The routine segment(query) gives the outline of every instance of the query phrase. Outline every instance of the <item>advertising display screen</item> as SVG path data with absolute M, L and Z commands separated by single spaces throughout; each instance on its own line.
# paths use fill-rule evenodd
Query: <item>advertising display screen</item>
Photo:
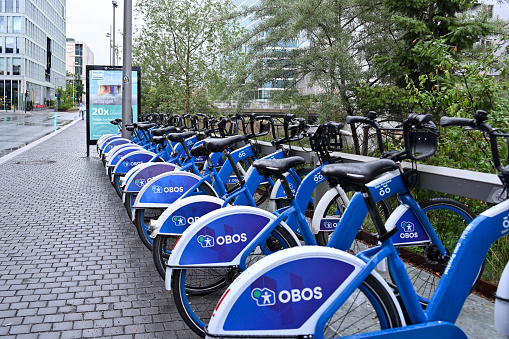
M 87 84 L 86 95 L 87 100 L 86 104 L 87 110 L 87 144 L 94 144 L 102 136 L 106 134 L 114 134 L 118 132 L 118 127 L 109 122 L 115 119 L 122 118 L 122 96 L 123 74 L 122 67 L 93 65 L 86 68 L 86 80 Z M 140 107 L 140 68 L 133 66 L 133 72 L 130 80 L 132 83 L 132 110 L 133 114 L 132 121 L 137 123 Z

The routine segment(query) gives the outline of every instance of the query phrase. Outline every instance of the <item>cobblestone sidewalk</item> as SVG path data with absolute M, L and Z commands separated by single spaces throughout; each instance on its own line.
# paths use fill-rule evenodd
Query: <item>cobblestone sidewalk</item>
M 0 338 L 76 338 L 99 337 L 128 338 L 193 338 L 197 337 L 184 324 L 152 263 L 151 253 L 143 246 L 118 197 L 107 179 L 104 169 L 95 152 L 95 147 L 91 147 L 91 156 L 87 159 L 85 149 L 85 122 L 81 121 L 46 141 L 0 165 L 0 176 L 3 180 L 0 211 Z

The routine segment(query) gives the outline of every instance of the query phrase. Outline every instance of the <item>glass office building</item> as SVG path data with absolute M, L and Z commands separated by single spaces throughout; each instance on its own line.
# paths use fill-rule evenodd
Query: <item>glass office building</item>
M 258 100 L 269 100 L 271 96 L 271 92 L 281 90 L 286 79 L 276 79 L 265 84 L 262 88 L 258 88 L 257 92 L 254 95 L 253 99 Z M 243 28 L 250 29 L 255 27 L 259 19 L 254 18 L 254 15 L 250 15 L 241 19 L 240 23 Z M 233 3 L 236 9 L 240 9 L 244 7 L 250 7 L 257 4 L 261 0 L 234 0 Z M 299 48 L 299 40 L 297 36 L 296 39 L 291 42 L 272 47 L 270 49 L 281 49 L 282 51 L 294 48 Z M 249 46 L 243 46 L 245 52 L 247 52 Z M 261 35 L 260 38 L 264 38 Z
M 65 22 L 66 0 L 0 0 L 0 110 L 16 108 L 18 110 L 24 109 L 26 102 L 31 101 L 33 105 L 43 105 L 54 99 L 56 87 L 65 87 Z

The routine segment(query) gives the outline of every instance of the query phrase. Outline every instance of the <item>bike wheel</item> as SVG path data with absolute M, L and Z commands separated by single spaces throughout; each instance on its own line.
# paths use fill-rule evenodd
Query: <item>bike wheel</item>
M 158 219 L 160 215 L 164 212 L 166 208 L 149 208 L 145 209 L 137 209 L 136 214 L 135 223 L 138 234 L 143 243 L 148 249 L 152 251 L 153 247 L 153 241 L 150 237 L 150 220 Z M 210 186 L 204 183 L 202 183 L 196 190 L 192 195 L 204 195 L 217 196 Z
M 322 216 L 323 218 L 327 218 L 337 223 L 341 218 L 347 206 L 347 202 L 343 200 L 339 193 L 332 198 L 328 204 L 326 209 Z M 392 212 L 392 209 L 389 202 L 387 200 L 383 200 L 377 203 L 377 204 L 383 220 L 387 220 Z M 322 246 L 326 246 L 333 232 L 334 231 L 321 231 L 314 236 L 316 240 L 318 245 Z M 362 229 L 369 233 L 375 232 L 374 230 L 370 225 L 372 222 L 369 216 L 368 216 L 363 224 Z M 352 252 L 357 253 L 361 251 L 356 241 L 353 245 Z
M 239 268 L 223 267 L 211 268 L 174 269 L 172 273 L 172 291 L 175 303 L 180 314 L 187 325 L 192 330 L 201 337 L 205 337 L 204 327 L 209 321 L 218 302 L 229 285 L 241 272 Z M 279 226 L 271 233 L 268 239 L 262 242 L 247 258 L 246 267 L 250 266 L 268 254 L 286 248 L 297 246 L 297 243 L 287 230 Z
M 431 243 L 423 246 L 412 246 L 399 248 L 399 252 L 400 256 L 404 262 L 411 280 L 423 306 L 427 304 L 434 293 L 443 272 L 448 261 L 448 256 L 445 258 L 441 257 L 435 245 Z M 453 251 L 460 237 L 462 232 L 471 221 L 475 218 L 475 214 L 465 205 L 455 200 L 448 198 L 434 198 L 423 201 L 419 204 L 426 214 L 436 233 L 449 254 Z M 484 266 L 484 264 L 480 270 L 472 289 L 474 288 L 481 276 Z M 389 264 L 389 274 L 392 270 Z M 394 280 L 391 273 L 391 280 Z
M 153 260 L 158 272 L 163 280 L 165 279 L 166 271 L 166 264 L 173 248 L 179 238 L 179 236 L 174 235 L 158 234 L 155 238 L 153 242 Z
M 128 215 L 130 219 L 131 220 L 132 220 L 133 210 L 132 211 L 132 206 L 136 197 L 137 194 L 135 193 L 126 193 L 125 199 L 124 201 L 124 205 L 126 209 Z M 134 224 L 134 221 L 133 222 Z
M 396 304 L 387 291 L 378 280 L 369 275 L 364 281 L 359 288 L 355 290 L 345 302 L 334 314 L 327 322 L 323 331 L 325 338 L 329 338 L 340 337 L 398 327 L 402 325 L 402 321 L 397 310 Z
M 122 197 L 122 190 L 120 184 L 120 177 L 119 175 L 115 175 L 114 177 L 113 184 L 114 187 L 116 192 L 121 199 Z

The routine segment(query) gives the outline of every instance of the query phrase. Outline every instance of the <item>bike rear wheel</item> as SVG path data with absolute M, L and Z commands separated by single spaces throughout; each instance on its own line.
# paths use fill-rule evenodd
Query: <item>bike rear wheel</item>
M 434 293 L 449 259 L 441 257 L 435 244 L 430 243 L 422 246 L 399 247 L 399 252 L 400 256 L 404 262 L 411 280 L 423 306 L 427 305 Z M 476 216 L 467 206 L 453 199 L 440 197 L 426 200 L 419 203 L 425 213 L 443 245 L 450 256 L 460 237 L 462 232 L 466 227 Z M 473 289 L 481 277 L 484 266 L 482 266 L 472 288 Z M 389 274 L 392 270 L 389 264 Z M 391 280 L 394 280 L 391 273 Z
M 172 291 L 175 303 L 180 314 L 185 322 L 191 330 L 202 337 L 205 336 L 204 328 L 209 321 L 218 302 L 230 284 L 241 272 L 239 268 L 224 267 L 210 268 L 173 269 L 172 274 Z M 270 237 L 262 242 L 247 258 L 246 267 L 250 266 L 268 254 L 282 249 L 297 246 L 296 240 L 291 236 L 287 230 L 279 226 L 272 232 Z
M 135 215 L 136 213 L 135 223 L 138 234 L 143 243 L 149 250 L 153 251 L 153 240 L 150 236 L 150 220 L 158 219 L 161 214 L 167 209 L 165 208 L 150 208 L 145 209 L 137 209 Z M 211 187 L 207 183 L 202 183 L 196 190 L 192 195 L 204 195 L 217 196 Z
M 345 302 L 334 314 L 328 321 L 323 330 L 324 338 L 332 338 L 376 331 L 389 328 L 400 327 L 402 322 L 395 303 L 388 292 L 379 281 L 370 275 L 364 281 L 359 288 L 355 290 Z

